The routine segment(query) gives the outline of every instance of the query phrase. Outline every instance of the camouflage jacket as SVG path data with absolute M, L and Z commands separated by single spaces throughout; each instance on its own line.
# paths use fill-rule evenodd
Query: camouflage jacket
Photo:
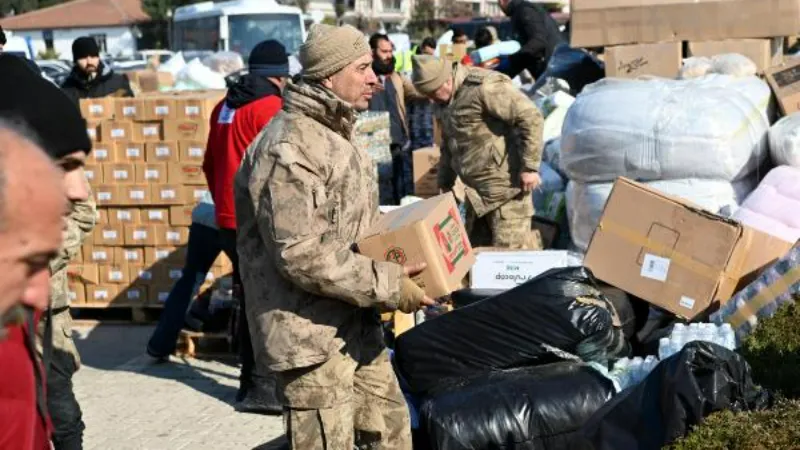
M 543 119 L 535 104 L 515 87 L 507 76 L 497 72 L 454 64 L 453 68 L 454 92 L 450 104 L 436 107 L 436 113 L 441 122 L 443 135 L 438 180 L 441 189 L 451 190 L 458 175 L 467 187 L 466 195 L 479 217 L 494 210 L 521 192 L 519 176 L 521 171 L 538 171 L 541 159 Z
M 71 211 L 67 217 L 62 246 L 58 254 L 50 263 L 50 300 L 51 308 L 58 309 L 69 305 L 67 266 L 76 256 L 86 236 L 91 232 L 95 225 L 97 212 L 94 200 L 91 196 L 88 201 L 72 203 Z
M 283 111 L 273 118 L 248 149 L 235 179 L 234 188 L 238 227 L 237 232 L 241 274 L 245 290 L 246 305 L 255 347 L 264 344 L 266 353 L 270 370 L 281 371 L 322 363 L 345 346 L 373 333 L 380 334 L 377 308 L 396 309 L 399 299 L 402 267 L 393 263 L 378 262 L 354 252 L 353 245 L 378 218 L 378 198 L 374 166 L 368 155 L 351 144 L 355 111 L 321 86 L 302 83 L 286 87 Z

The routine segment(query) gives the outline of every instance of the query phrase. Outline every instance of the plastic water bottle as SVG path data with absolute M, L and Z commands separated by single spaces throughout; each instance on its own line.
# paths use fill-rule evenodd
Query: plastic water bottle
M 730 350 L 735 350 L 737 346 L 735 333 L 731 325 L 725 322 L 721 327 L 724 344 L 723 345 Z
M 505 41 L 490 45 L 474 51 L 469 55 L 475 64 L 479 64 L 483 62 L 503 56 L 507 56 L 515 53 L 519 51 L 521 47 L 517 41 L 513 40 L 509 41 Z
M 670 339 L 665 337 L 659 340 L 659 349 L 658 356 L 660 360 L 666 359 L 672 355 L 671 348 L 672 343 Z

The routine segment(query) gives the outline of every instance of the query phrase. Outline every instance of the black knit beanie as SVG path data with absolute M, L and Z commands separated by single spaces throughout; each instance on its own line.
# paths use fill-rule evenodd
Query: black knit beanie
M 99 56 L 99 48 L 94 38 L 85 36 L 77 38 L 73 43 L 72 46 L 73 61 L 92 56 L 93 57 Z
M 250 74 L 259 75 L 269 77 L 290 77 L 288 56 L 283 45 L 275 40 L 268 40 L 260 43 L 252 50 L 248 60 L 248 69 Z
M 90 152 L 91 142 L 87 133 L 86 121 L 82 118 L 79 108 L 56 86 L 37 73 L 20 57 L 8 54 L 0 54 L 0 118 L 13 122 L 20 121 L 35 133 L 43 150 L 55 160 L 77 151 Z

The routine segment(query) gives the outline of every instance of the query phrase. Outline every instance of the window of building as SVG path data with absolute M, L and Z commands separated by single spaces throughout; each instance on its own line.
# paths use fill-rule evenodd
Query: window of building
M 107 53 L 106 35 L 104 34 L 90 34 L 90 37 L 94 38 L 97 44 L 101 54 Z
M 383 0 L 383 10 L 389 12 L 400 12 L 402 9 L 402 0 Z

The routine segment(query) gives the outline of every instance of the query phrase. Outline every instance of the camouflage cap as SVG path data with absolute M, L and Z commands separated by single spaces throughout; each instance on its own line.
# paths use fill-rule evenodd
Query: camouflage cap
M 429 55 L 416 55 L 412 57 L 412 80 L 415 88 L 421 93 L 428 96 L 432 94 L 448 81 L 451 75 L 446 61 Z

